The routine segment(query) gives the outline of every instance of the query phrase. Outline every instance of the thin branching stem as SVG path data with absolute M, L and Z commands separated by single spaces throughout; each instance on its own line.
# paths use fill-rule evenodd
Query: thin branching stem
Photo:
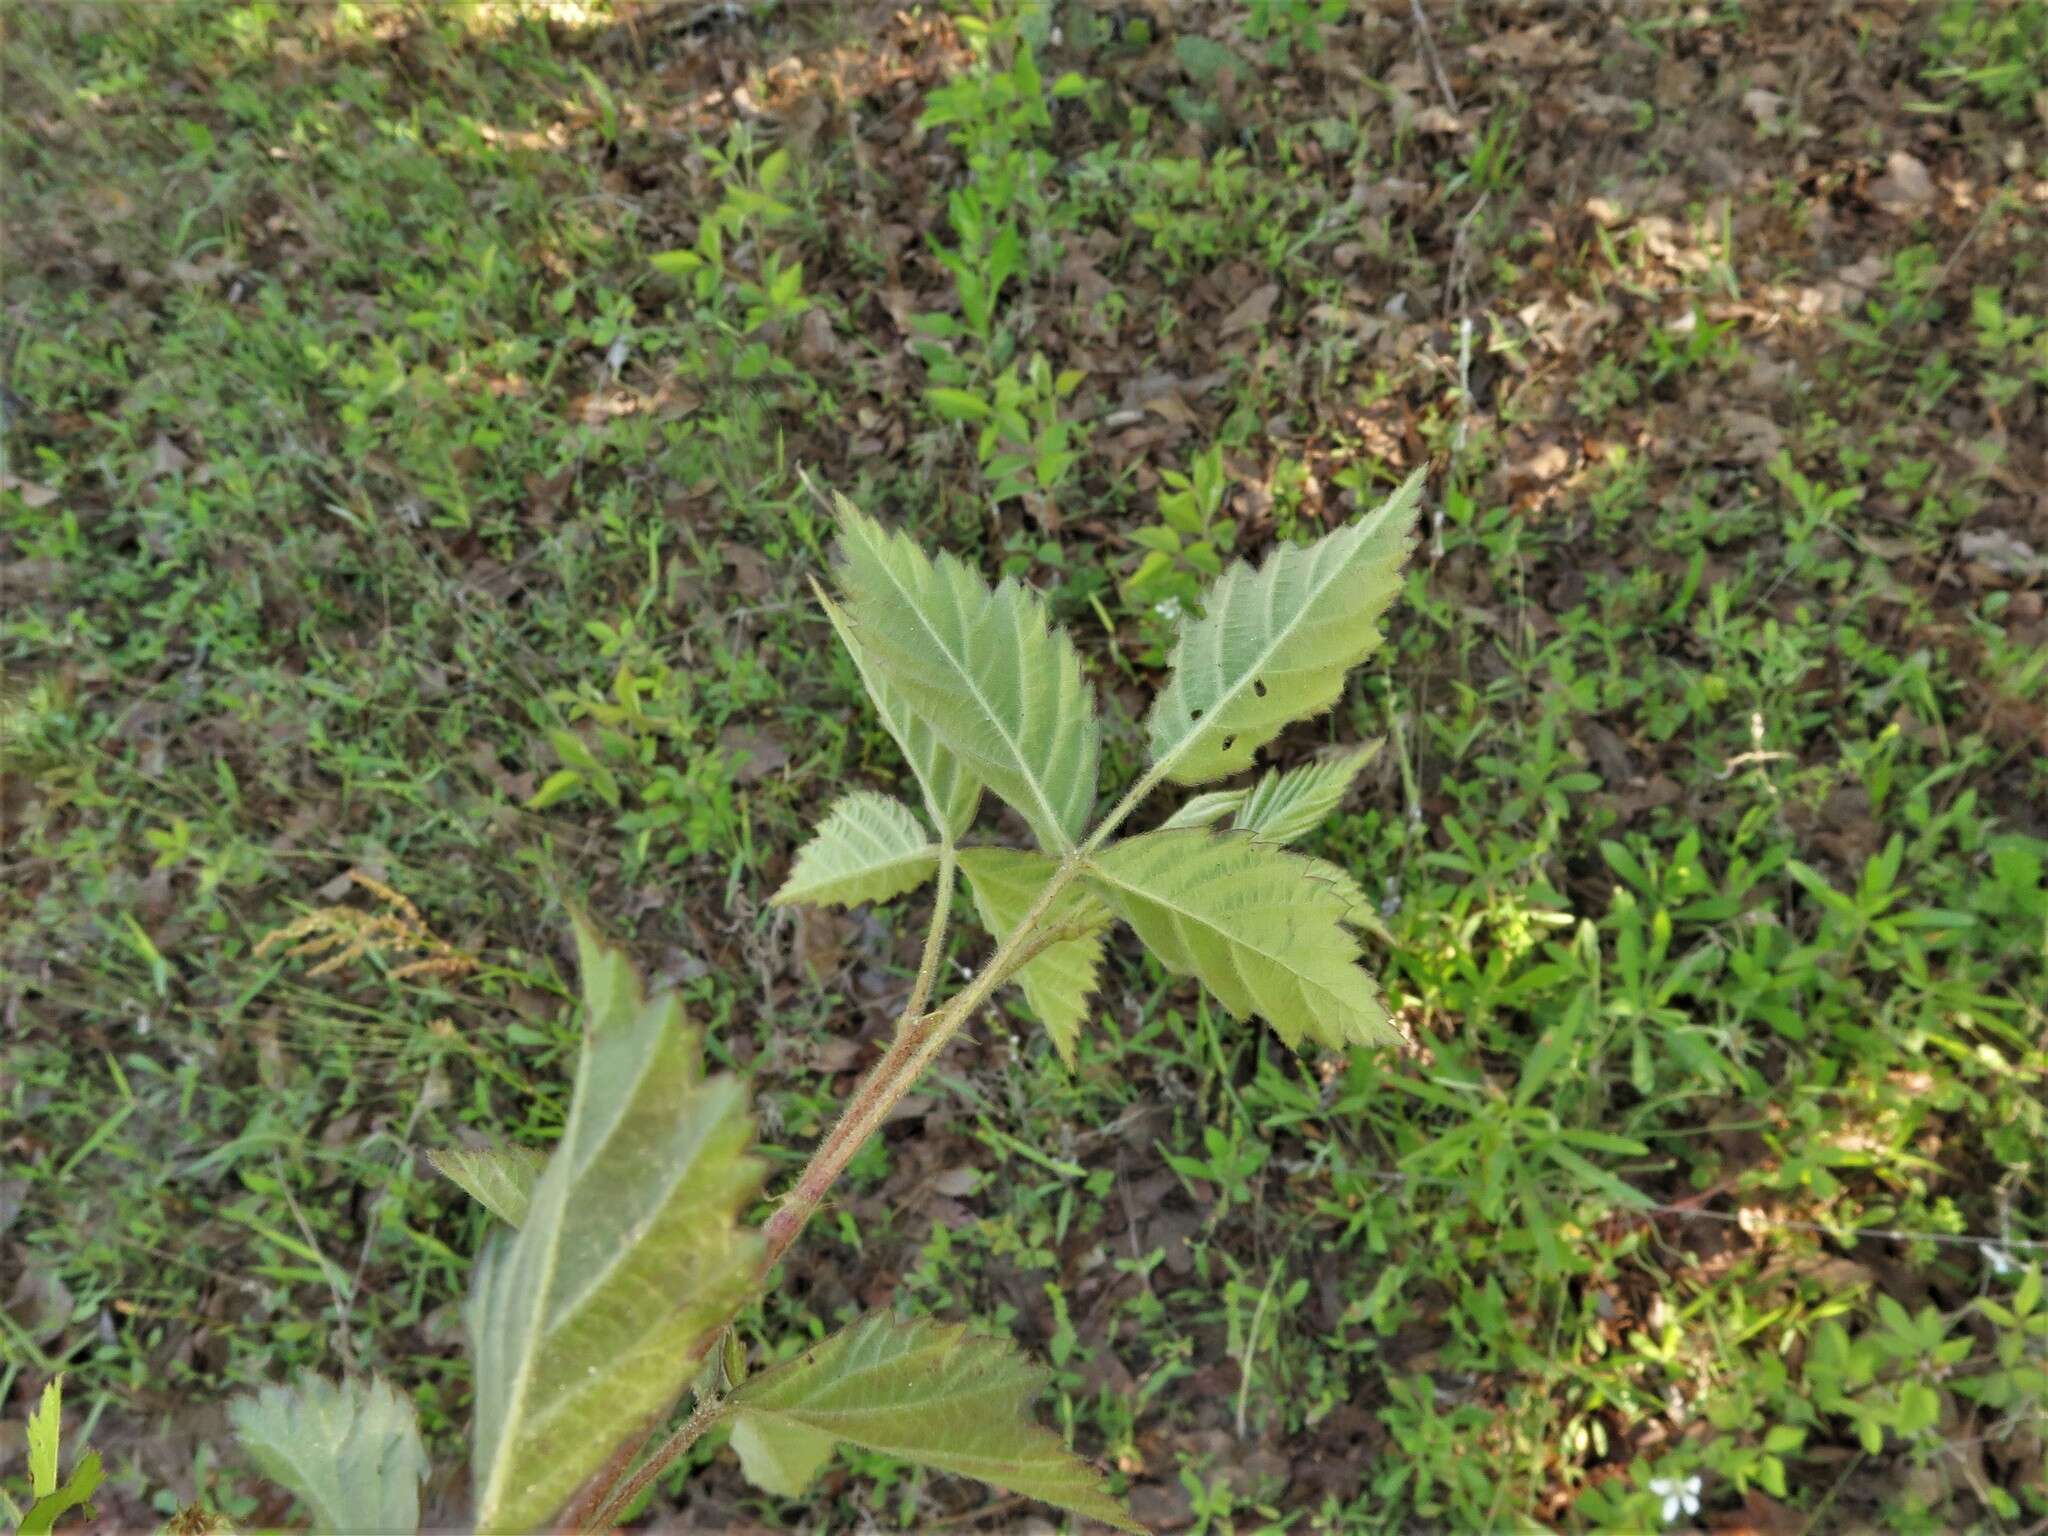
M 919 974 L 890 1048 L 868 1073 L 843 1115 L 817 1147 L 793 1187 L 763 1228 L 763 1252 L 758 1272 L 764 1281 L 792 1244 L 854 1155 L 887 1121 L 892 1112 L 971 1015 L 1022 966 L 1046 947 L 1037 929 L 1060 895 L 1084 872 L 1089 858 L 1164 778 L 1169 763 L 1149 768 L 1078 848 L 1064 857 L 1025 915 L 965 987 L 938 1010 L 925 1012 L 941 958 L 957 859 L 950 842 L 942 848 L 939 897 Z M 716 1416 L 716 1403 L 701 1407 L 600 1506 L 593 1527 L 601 1529 L 693 1443 Z
M 726 1406 L 722 1398 L 708 1393 L 691 1414 L 619 1488 L 598 1510 L 592 1523 L 599 1530 L 610 1528 L 648 1486 L 689 1449 L 721 1416 Z
M 954 892 L 957 853 L 951 838 L 947 836 L 941 845 L 935 906 L 918 973 L 910 997 L 898 1026 L 899 1031 L 924 1013 L 932 991 L 943 954 L 949 915 Z

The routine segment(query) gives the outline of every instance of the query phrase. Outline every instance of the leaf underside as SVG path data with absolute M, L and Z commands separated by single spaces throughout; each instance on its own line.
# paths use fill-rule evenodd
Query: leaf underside
M 842 582 L 858 643 L 873 668 L 948 749 L 1024 817 L 1042 847 L 1059 853 L 1071 850 L 1093 813 L 1099 735 L 1090 690 L 1071 639 L 1052 628 L 1042 599 L 1010 578 L 992 590 L 975 572 L 950 553 L 931 560 L 906 536 L 888 531 L 838 497 Z
M 1044 1025 L 1063 1063 L 1072 1070 L 1080 1028 L 1089 1018 L 1088 1001 L 1096 987 L 1108 914 L 1101 903 L 1078 885 L 1071 885 L 1057 897 L 1042 922 L 1045 927 L 1082 930 L 1048 946 L 1015 974 L 1031 1013 Z M 999 941 L 1020 924 L 1059 865 L 1054 858 L 1034 852 L 989 848 L 972 848 L 961 851 L 960 864 L 983 924 Z
M 797 857 L 792 873 L 771 899 L 771 906 L 800 903 L 848 905 L 889 900 L 920 885 L 936 871 L 940 850 L 908 807 L 888 796 L 870 791 L 855 791 L 840 797 Z
M 844 1442 L 1027 1496 L 1125 1530 L 1142 1530 L 1105 1487 L 1099 1474 L 1029 1416 L 1029 1408 L 1048 1376 L 1004 1341 L 969 1336 L 963 1327 L 920 1320 L 901 1324 L 884 1315 L 870 1315 L 792 1359 L 752 1377 L 730 1397 L 744 1469 L 770 1491 L 795 1496 L 815 1475 L 832 1443 Z
M 929 726 L 888 682 L 867 654 L 847 615 L 813 582 L 814 590 L 838 637 L 845 646 L 882 723 L 896 741 L 919 784 L 931 819 L 952 842 L 964 836 L 974 819 L 982 792 L 979 781 L 936 737 Z
M 752 1485 L 778 1498 L 800 1498 L 821 1470 L 830 1462 L 838 1443 L 831 1434 L 813 1429 L 792 1420 L 764 1415 L 740 1413 L 733 1422 L 729 1443 L 739 1457 L 744 1475 Z
M 1379 751 L 1378 741 L 1350 752 L 1321 759 L 1285 772 L 1267 772 L 1236 809 L 1233 826 L 1269 843 L 1291 844 L 1317 829 L 1335 811 L 1358 774 Z
M 1400 569 L 1409 551 L 1423 476 L 1418 470 L 1380 508 L 1306 546 L 1281 546 L 1257 568 L 1234 562 L 1205 594 L 1205 616 L 1183 624 L 1171 659 L 1172 673 L 1147 716 L 1151 761 L 1175 782 L 1194 786 L 1226 777 L 1251 765 L 1255 753 L 1289 723 L 1320 713 L 1337 701 L 1347 671 L 1376 649 L 1382 639 L 1377 620 L 1400 590 Z
M 1363 899 L 1354 881 L 1332 865 L 1281 850 L 1246 834 L 1179 829 L 1150 832 L 1110 846 L 1091 860 L 1090 880 L 1169 970 L 1199 978 L 1236 1018 L 1259 1014 L 1291 1048 L 1307 1037 L 1332 1048 L 1389 1043 L 1398 1039 L 1371 978 L 1358 964 L 1359 946 L 1344 924 Z
M 1210 791 L 1192 796 L 1161 824 L 1159 830 L 1167 830 L 1209 826 L 1236 812 L 1243 806 L 1251 791 L 1242 789 Z
M 544 1525 L 627 1437 L 666 1411 L 696 1368 L 698 1354 L 750 1292 L 761 1243 L 737 1218 L 763 1182 L 763 1165 L 746 1151 L 752 1132 L 742 1086 L 731 1078 L 704 1078 L 698 1045 L 672 995 L 648 1001 L 623 953 L 604 944 L 578 919 L 588 1026 L 563 1137 L 535 1186 L 526 1219 L 516 1234 L 496 1232 L 477 1263 L 467 1313 L 477 1387 L 473 1466 L 478 1529 L 527 1531 Z
M 333 1383 L 308 1375 L 289 1388 L 274 1385 L 230 1403 L 229 1417 L 237 1438 L 260 1472 L 298 1496 L 313 1516 L 316 1529 L 355 1533 L 413 1533 L 419 1523 L 419 1487 L 429 1468 L 411 1401 L 380 1378 Z
M 477 1149 L 434 1149 L 426 1154 L 434 1167 L 485 1207 L 494 1216 L 515 1229 L 525 1221 L 533 1187 L 547 1163 L 545 1154 L 519 1146 Z

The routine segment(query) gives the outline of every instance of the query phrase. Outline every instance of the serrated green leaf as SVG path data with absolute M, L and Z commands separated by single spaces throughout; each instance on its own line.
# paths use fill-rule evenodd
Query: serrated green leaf
M 877 670 L 924 722 L 987 786 L 1021 812 L 1043 848 L 1070 851 L 1093 811 L 1099 738 L 1091 694 L 1071 639 L 1053 629 L 1039 596 L 1007 578 L 994 590 L 953 555 L 931 560 L 906 536 L 890 533 L 841 498 L 835 498 L 844 560 L 840 571 L 856 633 Z
M 1045 920 L 1051 926 L 1077 930 L 1076 935 L 1053 943 L 1015 973 L 1031 1011 L 1045 1027 L 1063 1063 L 1072 1070 L 1079 1030 L 1089 1017 L 1088 1000 L 1095 989 L 1103 949 L 1101 931 L 1109 919 L 1101 904 L 1078 885 L 1071 885 L 1056 898 Z M 962 849 L 960 863 L 984 926 L 999 940 L 1009 934 L 1025 916 L 1059 866 L 1057 861 L 1041 853 L 991 848 Z
M 1205 616 L 1183 624 L 1172 657 L 1172 675 L 1155 700 L 1147 722 L 1152 762 L 1174 781 L 1192 786 L 1225 777 L 1251 765 L 1255 752 L 1288 723 L 1325 711 L 1337 700 L 1347 671 L 1377 648 L 1382 638 L 1376 621 L 1400 590 L 1400 569 L 1407 556 L 1422 484 L 1419 470 L 1377 510 L 1305 547 L 1282 546 L 1255 570 L 1241 561 L 1230 566 L 1207 592 Z
M 1091 860 L 1090 878 L 1170 971 L 1198 977 L 1235 1017 L 1260 1014 L 1290 1047 L 1307 1037 L 1333 1048 L 1387 1043 L 1398 1039 L 1371 978 L 1358 966 L 1358 943 L 1343 925 L 1363 899 L 1354 881 L 1333 866 L 1273 847 L 1244 834 L 1178 829 L 1156 831 L 1113 844 Z
M 525 1220 L 533 1187 L 546 1164 L 546 1155 L 527 1148 L 508 1146 L 500 1148 L 471 1149 L 455 1148 L 430 1150 L 427 1157 L 436 1169 L 467 1192 L 497 1218 L 515 1229 Z
M 59 1449 L 61 1436 L 62 1377 L 58 1376 L 46 1383 L 36 1409 L 30 1414 L 27 1424 L 28 1459 L 32 1494 L 38 1499 L 53 1493 L 57 1486 Z
M 1264 841 L 1282 844 L 1291 843 L 1320 827 L 1335 810 L 1359 772 L 1380 749 L 1378 741 L 1352 752 L 1327 758 L 1284 772 L 1268 772 L 1252 790 L 1235 816 L 1234 825 Z
M 938 739 L 931 729 L 872 663 L 845 612 L 813 583 L 813 587 L 835 631 L 849 653 L 884 726 L 896 741 L 920 786 L 932 821 L 949 838 L 957 841 L 973 822 L 981 794 L 981 784 Z
M 1158 830 L 1206 827 L 1239 810 L 1248 798 L 1249 789 L 1204 792 L 1193 796 L 1173 813 Z
M 228 1413 L 235 1435 L 259 1471 L 297 1496 L 313 1517 L 316 1528 L 340 1532 L 412 1533 L 419 1523 L 419 1487 L 429 1468 L 411 1401 L 380 1378 L 333 1383 L 308 1375 L 291 1387 L 271 1386 L 231 1402 Z
M 850 906 L 887 900 L 921 885 L 936 869 L 941 851 L 910 809 L 891 797 L 869 791 L 853 791 L 835 802 L 817 831 L 799 852 L 792 873 L 770 900 L 771 906 L 798 903 Z
M 666 1410 L 697 1367 L 697 1355 L 748 1294 L 761 1250 L 757 1234 L 739 1229 L 738 1216 L 762 1184 L 763 1165 L 746 1151 L 752 1132 L 742 1086 L 729 1077 L 704 1078 L 697 1041 L 672 994 L 648 1000 L 627 958 L 578 919 L 588 1027 L 562 1139 L 532 1191 L 529 1211 L 517 1233 L 495 1232 L 477 1263 L 466 1313 L 476 1380 L 473 1469 L 478 1529 L 493 1531 L 541 1528 L 624 1440 Z
M 62 1376 L 48 1381 L 27 1423 L 28 1462 L 32 1503 L 26 1512 L 17 1512 L 17 1536 L 48 1536 L 60 1516 L 88 1504 L 103 1478 L 100 1455 L 90 1450 L 76 1458 L 70 1478 L 60 1486 L 58 1480 L 61 1430 Z
M 22 1517 L 17 1528 L 17 1536 L 49 1536 L 58 1518 L 74 1509 L 88 1505 L 104 1478 L 101 1460 L 98 1451 L 86 1451 L 74 1464 L 70 1478 L 60 1487 L 37 1499 Z
M 768 1476 L 803 1474 L 791 1492 L 800 1492 L 823 1459 L 805 1463 L 817 1444 L 789 1431 L 805 1432 L 987 1483 L 1126 1530 L 1142 1530 L 1104 1486 L 1099 1475 L 1030 1417 L 1028 1407 L 1048 1376 L 1004 1341 L 969 1336 L 963 1327 L 924 1320 L 904 1323 L 872 1314 L 798 1356 L 753 1377 L 729 1398 L 736 1426 L 753 1425 L 758 1453 L 768 1453 Z

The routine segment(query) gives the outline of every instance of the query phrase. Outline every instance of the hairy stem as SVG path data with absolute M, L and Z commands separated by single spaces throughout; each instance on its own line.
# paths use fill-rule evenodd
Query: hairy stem
M 611 1528 L 639 1495 L 713 1425 L 724 1411 L 725 1403 L 716 1394 L 707 1394 L 681 1426 L 662 1443 L 649 1458 L 598 1510 L 591 1524 L 598 1530 Z
M 1083 873 L 1087 860 L 1165 777 L 1165 765 L 1153 765 L 1130 789 L 1079 848 L 1065 857 L 1029 909 L 968 984 L 939 1010 L 923 1012 L 936 981 L 955 878 L 956 853 L 949 842 L 942 846 L 939 899 L 916 982 L 889 1049 L 864 1078 L 852 1102 L 815 1151 L 781 1205 L 763 1227 L 764 1248 L 758 1273 L 764 1281 L 792 1244 L 854 1155 L 886 1122 L 890 1114 L 967 1019 L 1024 964 L 1046 948 L 1046 936 L 1035 931 L 1060 894 Z M 592 1528 L 602 1529 L 694 1442 L 717 1417 L 717 1403 L 700 1406 L 599 1509 Z M 701 1359 L 718 1337 L 713 1335 L 699 1352 Z
M 1153 765 L 1134 783 L 1124 796 L 1094 829 L 1078 851 L 1076 859 L 1083 861 L 1099 850 L 1113 832 L 1149 795 L 1165 777 L 1170 761 Z
M 598 1522 L 598 1509 L 609 1502 L 609 1494 L 617 1480 L 629 1470 L 640 1449 L 652 1432 L 651 1428 L 638 1431 L 617 1448 L 598 1473 L 588 1481 L 559 1517 L 559 1528 L 566 1531 L 604 1530 Z
M 843 1116 L 813 1154 L 794 1187 L 764 1228 L 763 1275 L 777 1263 L 860 1147 L 876 1132 L 969 1015 L 1027 959 L 1033 931 L 1062 889 L 1079 874 L 1078 858 L 1063 862 L 1031 908 L 966 987 L 938 1011 L 904 1019 L 889 1050 L 865 1078 Z
M 899 1023 L 899 1031 L 925 1012 L 943 954 L 950 908 L 954 893 L 957 856 L 951 837 L 947 835 L 941 845 L 937 876 L 938 888 L 934 912 L 915 983 Z

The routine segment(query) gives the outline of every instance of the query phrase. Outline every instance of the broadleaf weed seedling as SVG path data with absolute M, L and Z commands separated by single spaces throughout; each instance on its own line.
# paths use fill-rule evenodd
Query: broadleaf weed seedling
M 866 904 L 937 883 L 932 923 L 892 1040 L 764 1225 L 746 1220 L 766 1180 L 745 1084 L 711 1072 L 675 993 L 650 996 L 627 958 L 576 915 L 585 1032 L 565 1127 L 551 1157 L 513 1146 L 466 1150 L 435 1162 L 497 1218 L 474 1267 L 466 1318 L 475 1382 L 472 1481 L 479 1530 L 609 1529 L 714 1425 L 727 1430 L 746 1477 L 768 1494 L 798 1497 L 843 1445 L 875 1461 L 960 1473 L 1127 1530 L 1140 1528 L 1096 1472 L 1027 1412 L 1048 1377 L 1004 1340 L 879 1312 L 753 1371 L 734 1318 L 774 1281 L 782 1255 L 945 1047 L 1003 986 L 1015 984 L 1071 1067 L 1113 921 L 1126 921 L 1169 973 L 1197 977 L 1234 1017 L 1262 1016 L 1288 1046 L 1375 1047 L 1400 1037 L 1360 959 L 1356 930 L 1377 925 L 1368 899 L 1344 869 L 1285 849 L 1326 819 L 1368 754 L 1358 753 L 1196 797 L 1157 831 L 1114 836 L 1159 785 L 1208 786 L 1244 771 L 1286 725 L 1328 711 L 1352 669 L 1381 645 L 1380 617 L 1400 592 L 1422 486 L 1419 472 L 1372 512 L 1318 540 L 1224 569 L 1180 628 L 1169 675 L 1145 720 L 1146 766 L 1106 814 L 1097 815 L 1101 730 L 1078 651 L 1037 594 L 1009 577 L 994 587 L 952 555 L 933 557 L 837 498 L 838 596 L 817 595 L 917 785 L 919 807 L 867 789 L 843 795 L 802 850 L 773 903 Z M 407 1529 L 415 1522 L 426 1461 L 412 1403 L 381 1379 L 333 1385 L 311 1378 L 233 1404 L 236 1433 L 265 1469 L 333 1528 Z M 1306 1294 L 1277 1264 L 1256 1280 L 1232 1272 L 1226 1295 L 1247 1384 L 1283 1310 Z M 1204 1135 L 1205 1157 L 1167 1162 L 1245 1202 L 1269 1153 L 1240 1120 Z M 957 992 L 938 998 L 956 887 L 963 880 L 995 948 Z M 425 933 L 401 897 L 394 917 L 340 926 L 322 914 L 283 935 L 356 949 Z M 992 794 L 1024 819 L 1033 846 L 1007 849 L 970 839 L 980 805 Z M 1527 1109 L 1531 1150 L 1572 1167 L 1586 1136 Z M 1184 521 L 1218 500 L 1219 457 L 1169 491 Z M 605 770 L 577 737 L 557 732 L 566 770 L 592 779 Z M 983 1124 L 988 1143 L 1075 1176 L 1082 1171 Z M 622 681 L 606 729 L 633 729 L 644 691 Z M 684 1393 L 693 1404 L 679 1426 L 647 1448 Z M 1054 1335 L 1055 1365 L 1073 1363 L 1072 1327 Z M 463 959 L 429 945 L 428 965 Z

